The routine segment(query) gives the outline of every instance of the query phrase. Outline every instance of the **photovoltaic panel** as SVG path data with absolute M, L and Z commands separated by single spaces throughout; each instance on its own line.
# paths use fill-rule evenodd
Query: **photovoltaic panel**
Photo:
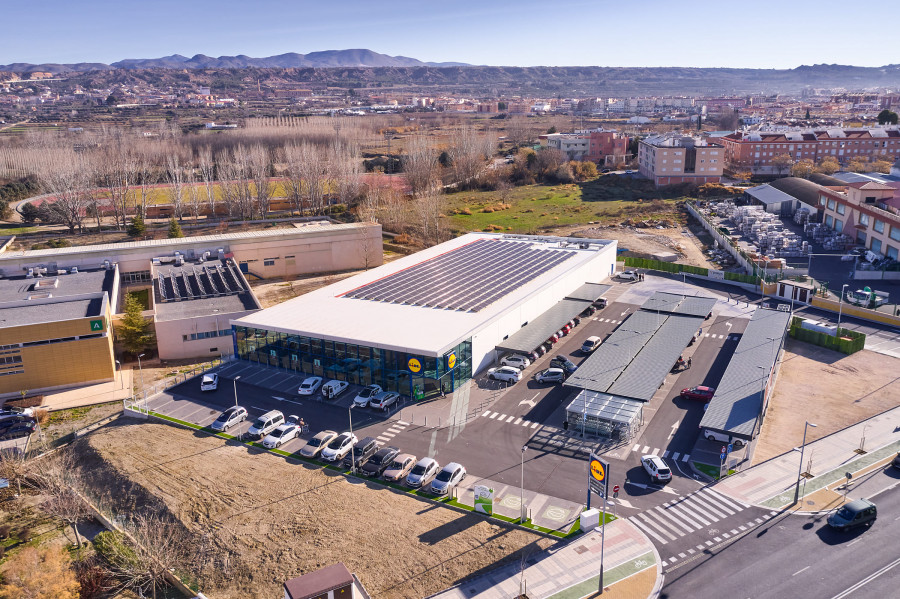
M 575 251 L 537 246 L 531 242 L 490 239 L 482 239 L 460 247 L 348 292 L 344 297 L 462 311 L 477 312 L 538 277 L 575 255 Z

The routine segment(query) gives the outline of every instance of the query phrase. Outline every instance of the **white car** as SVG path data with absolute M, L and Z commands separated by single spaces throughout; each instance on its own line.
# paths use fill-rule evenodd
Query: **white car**
M 644 455 L 641 459 L 641 463 L 645 470 L 653 481 L 658 483 L 671 481 L 672 476 L 671 470 L 662 458 L 658 456 L 648 455 Z
M 434 459 L 425 457 L 419 460 L 407 476 L 406 483 L 409 487 L 417 488 L 422 487 L 429 482 L 432 477 L 434 477 L 440 468 L 439 464 Z
M 437 475 L 430 485 L 431 492 L 436 495 L 446 495 L 466 477 L 466 470 L 462 465 L 452 462 L 445 466 Z
M 510 354 L 502 358 L 500 362 L 501 366 L 512 366 L 520 369 L 520 370 L 524 369 L 530 365 L 531 361 L 527 358 L 521 355 L 515 354 Z
M 511 366 L 502 366 L 498 368 L 492 368 L 488 370 L 488 379 L 497 380 L 513 384 L 521 380 L 522 374 L 518 368 Z
M 333 462 L 342 460 L 352 449 L 358 441 L 357 437 L 349 433 L 342 433 L 331 441 L 321 452 L 321 458 L 326 461 Z
M 386 410 L 398 402 L 399 398 L 399 393 L 391 391 L 383 391 L 377 394 L 369 401 L 369 406 L 376 409 Z
M 617 274 L 618 279 L 635 281 L 638 277 L 636 272 L 631 270 L 627 270 Z
M 322 377 L 315 376 L 304 379 L 298 390 L 298 395 L 313 395 L 320 387 L 323 381 Z
M 349 383 L 345 381 L 335 380 L 330 380 L 322 386 L 321 393 L 327 399 L 334 399 L 348 389 Z
M 217 389 L 218 381 L 218 375 L 214 373 L 203 374 L 201 381 L 201 386 L 200 384 L 201 391 L 214 391 Z
M 299 429 L 296 425 L 290 424 L 283 424 L 267 435 L 263 441 L 263 446 L 269 449 L 279 448 L 284 443 L 297 437 L 299 433 Z
M 248 413 L 245 408 L 237 406 L 232 406 L 223 411 L 215 421 L 210 426 L 211 429 L 217 431 L 226 431 L 233 426 L 238 424 L 246 420 Z
M 354 399 L 354 404 L 359 407 L 367 407 L 374 396 L 383 391 L 383 390 L 378 384 L 373 384 L 365 387 L 358 393 Z

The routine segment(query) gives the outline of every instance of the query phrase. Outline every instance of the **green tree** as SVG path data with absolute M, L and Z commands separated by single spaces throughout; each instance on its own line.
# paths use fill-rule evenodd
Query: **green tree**
M 127 228 L 127 234 L 131 237 L 139 237 L 144 235 L 146 231 L 146 226 L 142 217 L 139 213 L 133 217 L 130 224 Z
M 878 115 L 878 123 L 882 125 L 887 124 L 895 125 L 898 124 L 898 114 L 894 112 L 887 109 L 883 109 Z
M 826 156 L 816 165 L 816 171 L 823 174 L 831 175 L 840 170 L 840 164 L 834 156 Z
M 810 111 L 808 107 L 806 110 L 805 116 L 805 120 L 810 120 L 811 118 Z
M 508 104 L 505 102 L 498 102 L 498 111 L 506 111 L 508 108 Z
M 40 209 L 32 204 L 27 202 L 26 204 L 22 205 L 20 209 L 23 223 L 31 225 L 30 224 L 35 224 L 40 217 Z
M 169 221 L 168 238 L 183 238 L 184 234 L 178 221 L 174 217 Z
M 555 126 L 551 126 L 547 131 L 547 134 L 553 134 L 557 133 L 557 129 Z
M 152 323 L 142 315 L 143 305 L 134 294 L 128 293 L 125 297 L 125 304 L 124 315 L 120 322 L 115 328 L 116 335 L 122 342 L 126 350 L 131 353 L 137 354 L 151 346 L 155 341 L 151 329 Z

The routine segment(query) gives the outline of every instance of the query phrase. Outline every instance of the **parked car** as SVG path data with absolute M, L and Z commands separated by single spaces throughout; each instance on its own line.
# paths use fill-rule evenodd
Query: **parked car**
M 376 384 L 372 384 L 365 387 L 358 393 L 354 399 L 354 404 L 359 407 L 367 407 L 373 397 L 377 394 L 382 392 L 382 387 Z
M 659 456 L 645 455 L 641 459 L 641 463 L 645 470 L 653 481 L 659 483 L 671 481 L 672 476 L 671 471 L 663 459 Z
M 581 314 L 582 317 L 589 317 L 596 313 L 597 309 L 594 305 L 590 305 L 584 309 Z
M 332 399 L 336 398 L 349 388 L 349 383 L 345 381 L 335 380 L 330 380 L 322 386 L 321 393 L 327 399 Z
M 636 272 L 631 270 L 626 270 L 617 274 L 618 279 L 635 281 L 638 277 Z
M 567 374 L 573 373 L 578 367 L 569 359 L 562 355 L 555 355 L 551 360 L 551 365 L 555 367 L 560 368 Z
M 608 306 L 607 305 L 607 298 L 603 297 L 601 297 L 592 303 L 592 306 L 599 310 L 599 309 L 603 309 Z
M 254 440 L 258 440 L 263 438 L 285 421 L 283 413 L 277 410 L 272 410 L 257 418 L 248 430 L 246 434 L 247 438 Z
M 224 432 L 247 419 L 248 413 L 245 408 L 238 406 L 232 406 L 223 411 L 218 417 L 210 426 L 212 430 Z
M 549 383 L 556 384 L 560 384 L 564 382 L 566 376 L 564 370 L 560 368 L 548 368 L 536 374 L 534 378 L 538 383 L 543 384 Z
M 399 454 L 399 448 L 395 447 L 382 447 L 375 452 L 372 456 L 359 470 L 360 474 L 369 477 L 376 477 L 380 476 L 393 464 L 394 460 Z
M 419 460 L 406 477 L 406 484 L 411 487 L 418 488 L 425 486 L 437 473 L 440 467 L 438 463 L 434 459 L 426 457 Z
M 633 174 L 636 172 L 633 170 L 627 170 L 626 169 L 625 174 Z
M 4 408 L 0 408 L 0 421 L 10 418 L 16 418 L 24 416 L 30 417 L 34 417 L 34 412 L 32 408 L 14 408 L 10 409 Z
M 323 381 L 322 377 L 314 376 L 313 377 L 309 377 L 303 380 L 298 390 L 298 395 L 314 395 L 321 385 Z
M 438 495 L 448 495 L 466 476 L 466 470 L 462 465 L 452 462 L 445 466 L 435 477 L 430 486 L 431 493 Z
M 874 503 L 864 498 L 860 498 L 849 503 L 843 506 L 835 512 L 828 516 L 827 521 L 828 525 L 838 530 L 842 531 L 863 525 L 870 525 L 874 523 L 877 518 L 877 508 Z
M 524 369 L 530 365 L 531 361 L 524 356 L 517 354 L 508 354 L 501 359 L 500 362 L 501 366 L 512 366 L 520 369 L 520 370 Z
M 308 426 L 303 420 L 303 419 L 296 415 L 289 415 L 284 423 L 288 424 L 292 424 L 298 427 L 298 436 L 304 432 L 308 432 Z
M 369 406 L 376 409 L 386 410 L 395 404 L 396 404 L 400 397 L 399 393 L 391 391 L 383 391 L 376 394 L 370 401 Z
M 601 174 L 607 174 L 611 172 L 611 169 L 607 168 L 605 168 L 601 170 Z
M 705 402 L 709 402 L 712 398 L 715 392 L 715 388 L 704 386 L 696 386 L 693 387 L 682 389 L 680 396 L 685 399 L 696 400 Z
M 894 457 L 892 461 L 892 467 L 900 469 L 900 453 L 899 453 Z
M 550 344 L 551 346 L 557 342 L 558 342 L 560 337 L 558 333 L 555 333 L 549 337 L 545 343 Z
M 0 431 L 0 440 L 13 439 L 30 435 L 35 431 L 37 424 L 35 420 L 28 420 L 15 422 L 8 426 L 4 426 Z
M 301 456 L 309 458 L 314 458 L 338 436 L 337 432 L 330 430 L 326 430 L 318 433 L 311 439 L 307 443 L 300 451 Z
M 263 446 L 269 449 L 278 448 L 283 444 L 297 437 L 299 433 L 299 427 L 293 424 L 282 424 L 266 436 L 263 442 Z
M 352 449 L 358 440 L 355 435 L 345 432 L 334 438 L 321 452 L 321 458 L 326 461 L 334 462 L 342 460 Z
M 365 437 L 356 443 L 353 448 L 343 459 L 343 466 L 348 468 L 352 467 L 359 468 L 364 464 L 376 453 L 379 448 L 377 440 L 373 437 Z
M 30 416 L 24 414 L 16 413 L 0 420 L 0 434 L 4 433 L 13 427 L 17 427 L 25 425 L 30 426 L 34 430 L 37 425 L 36 419 Z
M 411 454 L 398 454 L 393 460 L 388 468 L 383 472 L 382 477 L 386 480 L 396 482 L 404 479 L 409 473 L 416 463 L 416 457 Z
M 518 368 L 510 366 L 502 366 L 498 368 L 492 368 L 488 370 L 488 379 L 497 380 L 513 384 L 521 380 L 522 376 L 521 372 Z
M 600 337 L 594 336 L 589 336 L 583 343 L 581 350 L 583 353 L 588 354 L 592 353 L 594 351 L 601 345 L 602 341 Z
M 214 373 L 207 373 L 202 376 L 200 388 L 202 392 L 210 391 L 214 391 L 217 389 L 218 381 L 218 374 Z

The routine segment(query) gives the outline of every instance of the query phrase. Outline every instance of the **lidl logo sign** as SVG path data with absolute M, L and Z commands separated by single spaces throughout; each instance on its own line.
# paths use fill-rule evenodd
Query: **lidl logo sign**
M 408 369 L 413 373 L 417 373 L 421 371 L 422 365 L 420 361 L 416 358 L 409 358 L 408 363 Z
M 93 331 L 103 331 L 103 321 L 101 320 L 91 320 L 90 323 L 90 330 Z
M 447 369 L 452 370 L 456 365 L 457 360 L 455 352 L 447 355 L 446 360 Z
M 604 467 L 601 461 L 595 459 L 590 462 L 590 468 L 591 476 L 598 482 L 603 482 L 606 476 L 606 472 Z

